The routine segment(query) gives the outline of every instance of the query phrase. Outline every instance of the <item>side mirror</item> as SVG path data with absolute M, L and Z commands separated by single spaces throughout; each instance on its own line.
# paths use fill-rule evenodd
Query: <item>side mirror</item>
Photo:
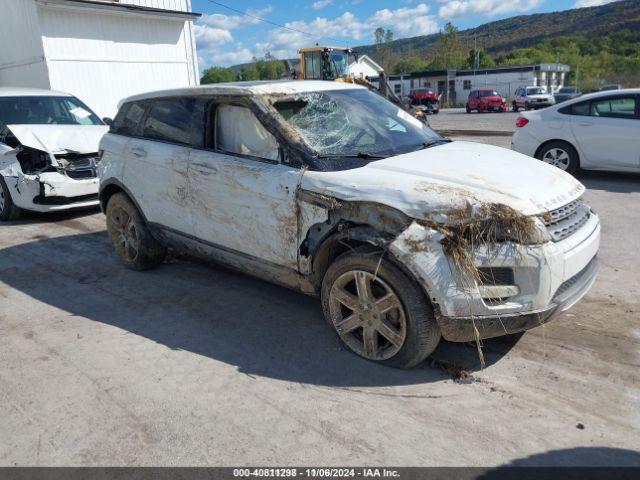
M 111 126 L 113 123 L 113 119 L 109 117 L 104 117 L 102 120 L 106 125 Z

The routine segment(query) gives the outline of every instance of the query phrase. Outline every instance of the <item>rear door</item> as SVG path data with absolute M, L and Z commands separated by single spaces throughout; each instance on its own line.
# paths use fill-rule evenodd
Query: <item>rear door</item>
M 581 154 L 581 165 L 586 168 L 597 169 L 614 169 L 634 171 L 640 169 L 640 122 L 638 97 L 634 95 L 617 94 L 573 105 L 571 121 L 571 127 Z
M 148 221 L 185 234 L 193 234 L 193 226 L 189 201 L 188 162 L 190 147 L 203 147 L 204 140 L 206 100 L 195 97 L 183 97 L 148 99 L 141 130 L 136 138 L 131 138 L 126 149 L 127 161 L 125 172 L 125 183 L 131 190 Z
M 193 209 L 194 232 L 197 237 L 217 247 L 238 252 L 270 263 L 297 269 L 298 236 L 296 202 L 296 192 L 302 176 L 302 170 L 281 162 L 281 150 L 275 138 L 261 124 L 247 107 L 223 104 L 211 108 L 210 120 L 211 150 L 192 151 L 190 158 L 190 174 L 191 196 L 198 199 L 199 206 Z

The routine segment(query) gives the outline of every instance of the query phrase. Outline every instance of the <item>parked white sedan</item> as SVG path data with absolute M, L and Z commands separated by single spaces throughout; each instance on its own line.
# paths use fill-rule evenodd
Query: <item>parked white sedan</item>
M 512 149 L 547 162 L 563 170 L 573 173 L 579 168 L 587 170 L 604 170 L 624 172 L 640 172 L 640 89 L 599 92 L 571 100 L 542 111 L 522 113 L 516 122 L 518 128 L 512 140 Z
M 91 109 L 74 96 L 66 93 L 37 89 L 8 87 L 0 89 L 0 221 L 16 219 L 23 210 L 45 212 L 92 207 L 98 206 L 98 180 L 96 171 L 98 159 L 98 143 L 108 127 Z

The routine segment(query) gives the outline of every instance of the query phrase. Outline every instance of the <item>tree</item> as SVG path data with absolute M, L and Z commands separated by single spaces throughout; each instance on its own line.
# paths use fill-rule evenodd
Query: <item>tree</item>
M 391 71 L 393 62 L 391 45 L 394 35 L 392 31 L 388 29 L 386 30 L 378 26 L 374 33 L 376 45 L 377 59 L 383 69 L 387 72 Z
M 467 52 L 466 52 L 459 34 L 459 30 L 451 22 L 447 22 L 443 30 L 439 33 L 437 42 L 435 48 L 434 59 L 430 67 L 435 70 L 462 69 L 466 67 L 467 63 Z
M 418 56 L 409 56 L 403 58 L 396 62 L 393 70 L 394 74 L 404 74 L 418 72 L 427 70 L 430 64 L 425 60 Z
M 483 49 L 478 49 L 477 51 L 473 49 L 469 51 L 469 55 L 467 60 L 467 64 L 468 68 L 472 69 L 476 68 L 476 59 L 477 61 L 477 68 L 487 68 L 494 67 L 496 64 L 495 60 Z
M 237 80 L 237 75 L 231 70 L 227 68 L 216 66 L 205 69 L 204 73 L 200 81 L 201 84 L 208 84 L 226 82 L 231 82 Z

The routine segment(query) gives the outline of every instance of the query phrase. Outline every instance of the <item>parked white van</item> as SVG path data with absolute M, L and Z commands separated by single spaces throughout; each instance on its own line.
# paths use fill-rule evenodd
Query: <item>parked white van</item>
M 100 201 L 106 214 L 108 233 L 120 258 L 130 269 L 143 270 L 162 263 L 167 246 L 209 259 L 321 298 L 325 316 L 347 347 L 367 359 L 399 367 L 414 367 L 433 351 L 442 337 L 452 341 L 470 341 L 518 332 L 540 325 L 574 304 L 589 290 L 596 276 L 600 231 L 599 218 L 582 199 L 585 187 L 568 174 L 529 157 L 497 147 L 448 140 L 374 92 L 359 86 L 334 82 L 296 81 L 223 84 L 143 94 L 125 100 L 102 142 Z

